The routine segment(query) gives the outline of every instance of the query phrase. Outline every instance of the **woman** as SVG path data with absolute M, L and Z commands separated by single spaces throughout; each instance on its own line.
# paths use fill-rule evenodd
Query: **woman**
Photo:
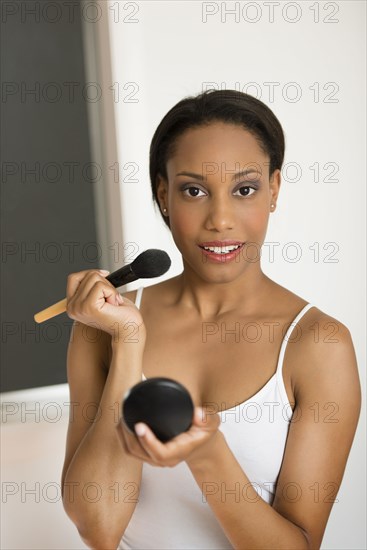
M 181 101 L 168 112 L 156 130 L 150 149 L 150 173 L 153 195 L 181 253 L 184 267 L 182 274 L 145 289 L 120 295 L 105 278 L 107 271 L 89 270 L 69 275 L 67 287 L 68 314 L 75 321 L 68 351 L 68 377 L 72 407 L 62 481 L 64 506 L 86 544 L 92 548 L 240 549 L 319 548 L 330 511 L 337 495 L 356 428 L 360 409 L 360 387 L 353 342 L 346 326 L 267 277 L 260 268 L 260 250 L 265 238 L 269 216 L 276 208 L 281 180 L 280 176 L 284 155 L 284 135 L 279 121 L 268 107 L 250 95 L 228 90 L 207 92 Z M 144 424 L 137 424 L 132 434 L 120 420 L 120 403 L 126 391 L 145 377 L 165 376 L 179 381 L 189 390 L 196 408 L 192 428 L 163 445 Z

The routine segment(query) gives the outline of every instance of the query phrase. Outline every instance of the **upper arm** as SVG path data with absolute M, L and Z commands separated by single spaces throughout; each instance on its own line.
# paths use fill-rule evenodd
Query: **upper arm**
M 71 461 L 78 447 L 91 426 L 99 410 L 99 405 L 104 388 L 112 355 L 111 336 L 100 329 L 78 322 L 74 322 L 70 336 L 67 354 L 67 378 L 70 392 L 69 419 L 61 486 L 63 487 L 65 476 Z M 122 294 L 129 299 L 133 300 L 136 290 Z
M 62 475 L 62 486 L 70 463 L 79 445 L 91 426 L 96 416 L 107 376 L 107 366 L 110 343 L 110 336 L 97 328 L 85 325 L 79 322 L 74 322 L 70 337 L 67 354 L 67 377 L 70 391 L 69 418 L 64 465 Z
M 352 339 L 348 329 L 338 321 L 337 338 L 332 341 L 321 337 L 316 343 L 310 335 L 300 345 L 294 382 L 296 403 L 290 426 L 283 462 L 277 485 L 273 506 L 278 512 L 301 528 L 306 533 L 310 548 L 320 548 L 326 524 L 342 480 L 359 417 L 361 401 L 361 395 L 357 364 Z

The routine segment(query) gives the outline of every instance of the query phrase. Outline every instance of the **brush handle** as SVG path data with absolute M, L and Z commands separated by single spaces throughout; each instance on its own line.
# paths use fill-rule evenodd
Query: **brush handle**
M 115 288 L 122 285 L 133 281 L 137 279 L 137 276 L 133 272 L 130 265 L 123 267 L 115 272 L 107 276 L 106 278 Z M 37 323 L 41 323 L 49 319 L 66 311 L 67 298 L 62 300 L 35 314 L 34 319 Z
M 34 315 L 34 319 L 37 323 L 41 323 L 49 319 L 66 311 L 67 302 L 66 298 L 62 300 L 39 312 Z
M 141 254 L 131 263 L 108 275 L 106 278 L 115 288 L 122 286 L 141 278 L 148 278 L 161 276 L 168 270 L 171 264 L 171 260 L 166 252 L 158 249 L 149 249 Z M 35 314 L 34 319 L 37 323 L 41 323 L 49 319 L 66 311 L 67 298 L 66 298 Z

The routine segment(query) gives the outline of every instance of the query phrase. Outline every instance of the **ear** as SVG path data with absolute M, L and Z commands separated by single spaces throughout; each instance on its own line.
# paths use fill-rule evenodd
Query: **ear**
M 164 208 L 168 208 L 168 181 L 159 174 L 157 176 L 157 188 L 156 186 L 157 192 L 157 196 L 161 211 L 162 209 L 162 212 Z
M 276 169 L 271 176 L 270 180 L 270 187 L 271 199 L 272 203 L 276 204 L 276 203 L 280 189 L 281 183 L 281 171 L 278 169 Z

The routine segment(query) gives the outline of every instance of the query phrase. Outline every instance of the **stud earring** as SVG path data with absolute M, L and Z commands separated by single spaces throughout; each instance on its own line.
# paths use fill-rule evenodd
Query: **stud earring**
M 166 214 L 167 214 L 167 208 L 163 208 L 163 213 Z

